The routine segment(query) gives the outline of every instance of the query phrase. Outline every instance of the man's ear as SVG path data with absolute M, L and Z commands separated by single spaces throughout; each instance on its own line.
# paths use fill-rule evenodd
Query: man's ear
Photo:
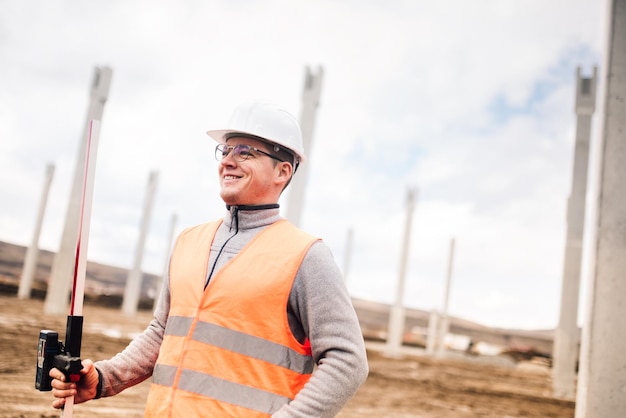
M 277 175 L 276 180 L 281 183 L 285 183 L 286 184 L 291 178 L 293 174 L 293 168 L 291 164 L 287 162 L 279 162 L 276 167 L 277 171 Z

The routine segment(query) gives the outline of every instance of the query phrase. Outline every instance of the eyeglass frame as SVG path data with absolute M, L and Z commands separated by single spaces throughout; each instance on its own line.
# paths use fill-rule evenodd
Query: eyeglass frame
M 238 162 L 242 162 L 246 160 L 251 156 L 249 152 L 251 150 L 261 154 L 269 157 L 280 162 L 287 162 L 267 152 L 247 144 L 228 145 L 224 143 L 216 145 L 215 152 L 215 157 L 218 162 L 220 162 L 226 157 L 231 154 L 231 149 L 232 151 L 233 159 Z M 240 152 L 238 153 L 234 151 L 238 148 L 246 148 L 249 150 L 245 158 L 241 159 L 234 156 L 237 155 L 241 156 Z M 224 148 L 228 151 L 225 155 L 224 153 Z

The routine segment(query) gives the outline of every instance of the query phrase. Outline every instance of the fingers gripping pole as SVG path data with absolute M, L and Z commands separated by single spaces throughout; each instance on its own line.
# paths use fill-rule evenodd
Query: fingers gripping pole
M 66 332 L 66 352 L 73 356 L 79 357 L 82 337 L 82 319 L 87 259 L 91 212 L 99 136 L 100 121 L 89 120 L 84 172 L 78 233 L 75 254 L 75 263 L 71 303 Z M 61 414 L 61 418 L 72 418 L 74 397 L 67 397 Z

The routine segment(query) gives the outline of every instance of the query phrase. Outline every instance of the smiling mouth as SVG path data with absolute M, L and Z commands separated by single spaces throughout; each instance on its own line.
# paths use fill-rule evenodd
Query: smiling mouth
M 225 175 L 224 178 L 224 180 L 230 180 L 239 179 L 240 177 L 232 175 Z

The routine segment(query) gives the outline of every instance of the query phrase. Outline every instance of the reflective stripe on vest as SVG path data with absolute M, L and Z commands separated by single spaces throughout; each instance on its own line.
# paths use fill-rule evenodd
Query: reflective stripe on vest
M 241 416 L 250 417 L 270 415 L 292 399 L 308 380 L 313 370 L 313 363 L 308 342 L 300 344 L 290 332 L 287 316 L 287 304 L 294 278 L 309 247 L 316 239 L 285 221 L 279 221 L 263 230 L 236 256 L 214 275 L 205 291 L 203 291 L 211 243 L 219 223 L 207 224 L 185 230 L 178 239 L 172 257 L 170 272 L 171 306 L 161 350 L 153 374 L 153 383 L 147 403 L 146 416 Z
M 270 414 L 278 409 L 291 400 L 287 397 L 283 397 L 261 390 L 244 385 L 232 382 L 202 373 L 184 369 L 181 374 L 178 384 L 179 389 L 194 393 L 255 411 Z M 157 365 L 152 383 L 169 387 L 173 386 L 177 369 L 173 366 Z
M 191 339 L 236 352 L 298 372 L 312 373 L 313 367 L 310 356 L 301 354 L 279 344 L 260 338 L 228 329 L 217 325 L 203 322 L 197 322 Z M 193 318 L 173 316 L 168 318 L 165 335 L 186 336 L 191 328 Z

